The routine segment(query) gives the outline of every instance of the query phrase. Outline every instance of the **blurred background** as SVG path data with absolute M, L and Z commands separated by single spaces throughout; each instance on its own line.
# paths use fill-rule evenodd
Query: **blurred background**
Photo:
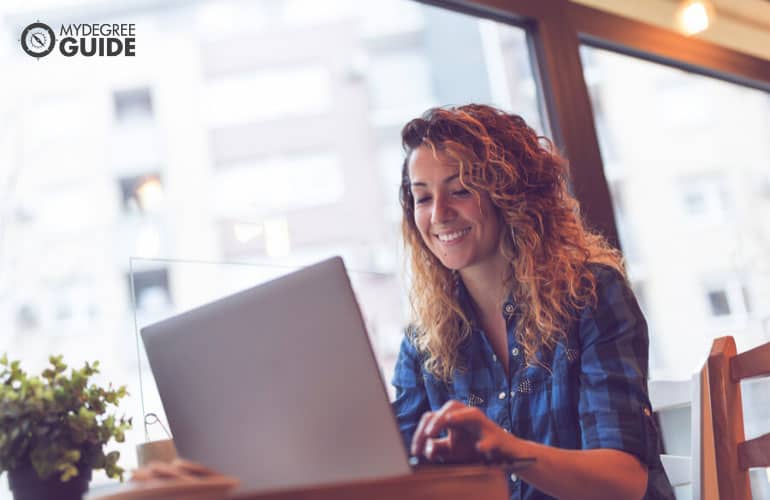
M 134 418 L 134 429 L 121 449 L 125 468 L 137 463 L 133 447 L 144 440 L 141 392 L 157 407 L 151 375 L 140 392 L 139 371 L 146 371 L 136 339 L 137 327 L 330 255 L 342 255 L 351 272 L 384 379 L 389 382 L 404 325 L 410 320 L 397 194 L 403 157 L 399 138 L 400 126 L 433 105 L 487 103 L 520 114 L 540 133 L 550 136 L 526 29 L 410 1 L 299 0 L 76 1 L 0 3 L 0 349 L 31 371 L 41 368 L 51 353 L 61 353 L 72 366 L 95 358 L 102 362 L 103 379 L 128 386 L 131 393 L 119 410 Z M 580 52 L 617 225 L 631 281 L 650 324 L 651 378 L 686 378 L 700 368 L 713 337 L 735 334 L 739 350 L 770 340 L 770 97 L 767 93 L 586 45 Z M 38 61 L 21 52 L 18 40 L 23 27 L 37 19 L 47 23 L 136 23 L 136 57 L 99 58 L 50 56 Z M 746 436 L 770 426 L 770 406 L 753 405 Z M 767 386 L 747 384 L 745 397 L 751 406 L 752 391 L 767 397 Z M 164 438 L 162 431 L 150 428 L 152 439 Z

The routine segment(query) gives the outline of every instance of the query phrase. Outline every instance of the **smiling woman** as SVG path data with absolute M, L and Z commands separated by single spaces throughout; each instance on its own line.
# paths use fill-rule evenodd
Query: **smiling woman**
M 499 236 L 499 224 L 488 195 L 484 193 L 473 195 L 460 181 L 458 165 L 445 155 L 425 146 L 420 146 L 410 156 L 408 167 L 415 204 L 415 222 L 425 244 L 448 269 L 468 272 L 468 268 L 481 265 L 491 259 L 501 260 L 497 251 Z
M 406 152 L 400 194 L 403 213 L 402 230 L 412 270 L 413 323 L 404 337 L 393 381 L 397 394 L 393 404 L 405 444 L 412 453 L 433 462 L 469 462 L 499 459 L 535 458 L 535 463 L 510 480 L 512 498 L 673 498 L 673 492 L 659 460 L 658 439 L 647 393 L 648 340 L 646 322 L 625 279 L 619 252 L 583 224 L 578 204 L 569 192 L 567 163 L 518 116 L 487 106 L 473 104 L 454 108 L 435 108 L 406 124 L 401 134 Z

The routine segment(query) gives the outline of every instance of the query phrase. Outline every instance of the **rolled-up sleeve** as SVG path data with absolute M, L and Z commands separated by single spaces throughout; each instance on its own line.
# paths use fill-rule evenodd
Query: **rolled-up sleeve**
M 615 449 L 631 453 L 648 465 L 656 463 L 658 454 L 657 431 L 652 418 L 647 389 L 648 357 L 648 334 L 646 322 L 638 304 L 624 278 L 615 270 L 602 266 L 595 272 L 597 280 L 597 306 L 585 309 L 581 315 L 579 328 L 581 343 L 581 367 L 579 401 L 579 414 L 583 449 L 606 448 Z
M 430 410 L 428 398 L 422 374 L 421 356 L 413 344 L 408 335 L 404 335 L 395 368 L 392 383 L 396 390 L 396 397 L 392 405 L 406 450 L 409 451 L 412 436 L 423 413 Z

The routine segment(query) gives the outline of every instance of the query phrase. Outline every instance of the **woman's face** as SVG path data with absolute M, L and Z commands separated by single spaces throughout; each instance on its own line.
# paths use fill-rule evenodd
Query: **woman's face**
M 434 157 L 431 148 L 421 145 L 412 152 L 407 163 L 414 205 L 415 224 L 426 246 L 447 268 L 454 270 L 464 270 L 490 262 L 499 254 L 500 223 L 487 193 L 481 193 L 480 204 L 475 196 L 464 188 L 459 180 L 459 166 L 441 153 Z

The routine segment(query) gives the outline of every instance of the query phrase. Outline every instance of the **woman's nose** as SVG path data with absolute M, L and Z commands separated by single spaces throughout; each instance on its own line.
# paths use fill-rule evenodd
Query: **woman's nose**
M 431 221 L 432 224 L 441 224 L 452 220 L 456 213 L 452 206 L 443 198 L 445 197 L 436 196 L 433 206 Z

